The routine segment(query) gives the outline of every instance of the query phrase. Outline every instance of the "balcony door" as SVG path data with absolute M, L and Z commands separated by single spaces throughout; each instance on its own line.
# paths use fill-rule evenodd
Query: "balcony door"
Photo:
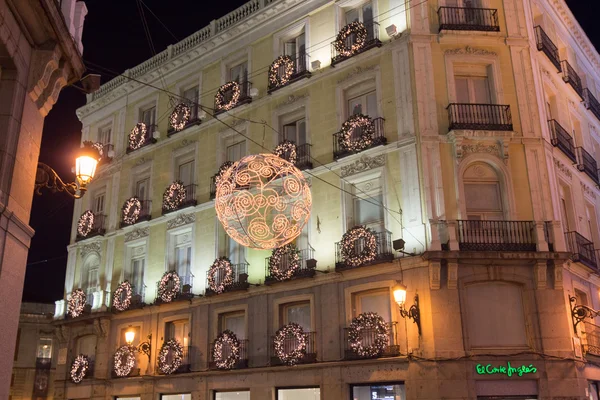
M 243 157 L 246 155 L 246 144 L 245 140 L 227 146 L 226 151 L 226 161 L 235 162 L 239 161 Z
M 181 163 L 178 167 L 178 180 L 182 181 L 184 186 L 188 186 L 194 184 L 194 168 L 195 164 L 193 160 L 187 162 Z
M 283 125 L 283 132 L 285 140 L 293 141 L 298 147 L 306 143 L 306 120 L 303 118 L 299 119 L 299 120 Z
M 86 295 L 86 303 L 93 306 L 94 293 L 99 289 L 99 274 L 100 260 L 98 256 L 92 255 L 86 259 L 82 273 L 82 278 L 81 287 L 84 291 Z
M 362 22 L 366 26 L 367 30 L 367 42 L 374 40 L 374 30 L 376 27 L 373 23 L 373 15 L 374 17 L 372 1 L 364 2 L 361 6 L 351 9 L 347 10 L 345 13 L 345 24 L 349 24 L 353 22 Z
M 104 145 L 111 144 L 112 142 L 112 128 L 111 126 L 102 127 L 99 131 L 98 139 L 99 143 L 103 144 Z
M 198 116 L 198 108 L 197 104 L 199 99 L 199 91 L 197 86 L 193 87 L 183 91 L 183 97 L 191 110 L 191 114 L 189 120 L 190 121 L 196 120 Z
M 140 117 L 141 122 L 145 123 L 148 128 L 149 132 L 150 132 L 150 127 L 155 125 L 156 117 L 156 107 L 151 107 L 141 111 L 141 119 Z
M 133 291 L 135 295 L 142 296 L 144 287 L 145 256 L 141 257 L 138 257 L 131 260 L 131 264 L 130 275 L 128 278 L 130 283 L 133 287 Z M 144 299 L 139 299 L 142 301 Z
M 502 190 L 498 175 L 494 169 L 486 163 L 475 163 L 467 168 L 463 176 L 466 214 L 467 219 L 472 220 L 506 220 Z
M 457 103 L 468 104 L 491 104 L 491 94 L 488 76 L 467 76 L 457 75 L 455 77 L 456 97 Z
M 383 183 L 380 176 L 375 178 L 355 183 L 351 186 L 353 195 L 346 194 L 346 230 L 358 225 L 366 226 L 376 232 L 385 232 L 385 221 L 384 208 Z
M 376 91 L 374 90 L 355 97 L 353 97 L 348 100 L 348 106 L 347 115 L 350 116 L 360 114 L 366 115 L 374 119 L 378 117 L 377 104 L 377 100 Z
M 94 198 L 93 203 L 92 209 L 93 213 L 99 215 L 99 214 L 103 214 L 104 210 L 105 197 L 105 193 L 99 193 L 101 194 L 96 194 Z
M 306 50 L 306 46 L 305 33 L 303 32 L 299 34 L 299 35 L 284 42 L 284 55 L 291 57 L 296 63 L 297 72 L 301 72 L 307 70 Z
M 175 248 L 175 266 L 177 273 L 182 279 L 182 285 L 192 284 L 191 279 L 191 264 L 192 248 L 190 243 L 187 243 L 179 245 Z
M 145 178 L 137 181 L 136 184 L 135 190 L 135 194 L 139 199 L 141 201 L 145 201 L 149 196 L 149 178 Z
M 166 323 L 165 328 L 165 340 L 169 340 L 174 339 L 180 344 L 184 347 L 188 347 L 190 339 L 189 319 L 183 319 Z M 184 353 L 187 353 L 187 349 L 184 349 Z
M 375 312 L 384 319 L 388 323 L 392 321 L 391 314 L 391 306 L 389 289 L 380 289 L 367 291 L 358 293 L 354 295 L 353 313 L 355 317 L 362 313 L 369 312 Z
M 299 325 L 303 328 L 304 332 L 312 332 L 311 313 L 310 301 L 303 301 L 301 302 L 291 303 L 282 305 L 282 310 L 281 308 L 282 316 L 281 320 L 283 326 L 293 322 Z
M 222 332 L 225 330 L 229 330 L 233 332 L 239 340 L 244 340 L 246 335 L 245 316 L 244 311 L 238 311 L 234 312 L 226 313 L 220 315 L 219 327 L 219 331 Z

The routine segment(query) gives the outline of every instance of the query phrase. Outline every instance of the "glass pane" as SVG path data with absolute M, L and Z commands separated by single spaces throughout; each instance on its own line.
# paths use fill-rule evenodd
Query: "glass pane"
M 233 332 L 237 337 L 237 338 L 241 340 L 245 338 L 245 315 L 238 313 L 236 314 L 227 314 L 223 315 L 222 329 L 224 330 L 227 329 Z
M 346 12 L 346 24 L 348 24 L 352 22 L 359 21 L 359 14 L 358 9 L 353 9 Z
M 305 39 L 305 34 L 303 31 L 296 39 L 296 43 L 298 54 L 305 54 L 306 50 Z
M 215 395 L 215 400 L 250 400 L 250 392 L 248 391 L 237 391 L 235 392 L 216 392 Z
M 367 111 L 367 115 L 371 117 L 372 118 L 376 118 L 378 117 L 376 93 L 374 92 L 373 92 L 366 95 Z
M 301 304 L 285 306 L 286 313 L 285 316 L 286 317 L 285 324 L 289 323 L 294 322 L 298 324 L 303 328 L 305 332 L 310 332 L 311 328 L 310 303 L 303 303 Z
M 296 142 L 297 140 L 297 127 L 296 123 L 292 123 L 283 126 L 283 130 L 285 139 L 291 141 Z
M 184 98 L 190 101 L 197 102 L 198 96 L 198 87 L 193 87 L 184 91 L 183 96 Z
M 484 211 L 503 212 L 500 189 L 498 182 L 494 182 L 492 183 L 464 183 L 465 199 L 467 212 L 472 211 Z
M 470 103 L 468 84 L 468 79 L 461 77 L 455 77 L 456 95 L 456 99 L 457 103 Z
M 94 213 L 102 213 L 104 210 L 104 194 L 96 196 L 96 197 L 94 201 Z
M 479 104 L 490 104 L 491 102 L 488 79 L 483 77 L 478 77 L 474 78 L 470 78 L 473 86 L 474 98 L 474 103 Z
M 230 73 L 230 77 L 232 81 L 235 81 L 239 83 L 247 81 L 247 62 L 243 62 L 243 63 L 237 65 L 231 68 Z
M 298 131 L 297 138 L 297 145 L 299 146 L 303 144 L 307 143 L 306 136 L 306 123 L 305 119 L 302 119 L 297 122 L 297 133 Z
M 589 385 L 589 396 L 590 400 L 599 400 L 598 391 L 598 384 L 595 382 L 590 382 Z
M 180 165 L 179 168 L 179 174 L 178 179 L 182 181 L 185 187 L 193 183 L 193 179 L 194 161 L 190 161 L 188 162 Z
M 367 225 L 375 223 L 381 223 L 384 219 L 383 201 L 383 197 L 381 193 L 362 199 L 355 199 L 354 211 L 355 213 L 355 221 L 360 225 Z
M 77 354 L 84 354 L 92 358 L 95 356 L 96 344 L 96 335 L 87 335 L 78 339 L 77 344 Z
M 348 113 L 349 115 L 353 115 L 362 114 L 363 112 L 362 102 L 360 97 L 352 99 L 351 98 L 348 102 Z
M 383 318 L 387 322 L 391 322 L 391 318 L 390 299 L 389 293 L 385 292 L 381 292 L 377 293 L 367 293 L 359 295 L 360 301 L 360 313 L 369 312 L 375 312 Z
M 142 201 L 146 199 L 148 194 L 148 185 L 149 179 L 147 178 L 142 180 L 141 180 L 136 183 L 136 196 Z
M 373 13 L 372 6 L 371 2 L 367 3 L 362 6 L 362 20 L 366 25 L 370 25 L 372 23 L 373 19 Z
M 245 154 L 246 142 L 242 141 L 227 147 L 227 161 L 230 161 L 235 162 L 241 159 Z
M 352 391 L 353 400 L 405 400 L 406 396 L 404 386 L 403 384 L 400 383 L 396 384 L 377 385 L 367 386 L 353 386 Z
M 155 123 L 155 107 L 152 107 L 142 112 L 142 122 L 143 122 L 147 125 L 154 125 Z
M 135 259 L 132 263 L 132 276 L 130 282 L 132 284 L 134 293 L 141 295 L 144 284 L 143 280 L 144 272 L 145 259 Z
M 37 354 L 37 358 L 51 358 L 52 354 L 52 339 L 50 338 L 40 338 L 38 343 Z
M 284 54 L 291 57 L 293 59 L 297 58 L 296 57 L 296 41 L 294 40 L 289 41 L 285 42 Z
M 177 394 L 163 395 L 161 396 L 161 400 L 191 400 L 192 398 L 191 393 L 188 393 L 184 394 Z
M 299 388 L 295 389 L 278 389 L 277 396 L 277 400 L 320 400 L 320 388 Z

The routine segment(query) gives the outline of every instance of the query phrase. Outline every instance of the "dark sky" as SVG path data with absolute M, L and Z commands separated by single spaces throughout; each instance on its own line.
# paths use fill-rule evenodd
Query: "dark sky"
M 23 301 L 51 302 L 62 298 L 66 265 L 73 206 L 73 199 L 62 193 L 55 194 L 45 193 L 41 196 L 35 196 L 32 210 L 31 225 L 36 232 L 29 254 Z M 85 21 L 83 34 L 84 60 L 104 67 L 112 71 L 123 71 L 144 61 L 153 55 L 145 35 L 138 7 L 138 0 L 85 0 L 89 11 Z M 176 41 L 172 34 L 179 40 L 193 33 L 246 2 L 247 0 L 223 0 L 212 2 L 193 0 L 142 0 L 169 30 L 168 32 L 147 8 L 143 8 L 156 52 L 160 52 Z M 81 126 L 74 111 L 85 104 L 85 95 L 73 88 L 66 88 L 61 92 L 58 102 L 46 118 L 41 149 L 40 160 L 52 166 L 66 182 L 74 179 L 70 169 L 74 163 L 74 157 L 80 142 Z M 600 1 L 568 0 L 568 4 L 596 47 L 600 44 L 600 26 L 597 22 L 597 17 L 600 13 Z M 104 75 L 103 83 L 112 77 Z

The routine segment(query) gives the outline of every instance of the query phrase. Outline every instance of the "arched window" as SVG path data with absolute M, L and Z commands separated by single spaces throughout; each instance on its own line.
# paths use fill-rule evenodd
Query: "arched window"
M 505 206 L 506 202 L 498 174 L 494 168 L 488 164 L 483 162 L 477 162 L 470 165 L 464 172 L 463 177 L 464 196 L 467 220 L 501 220 L 505 219 L 507 211 Z
M 93 293 L 99 290 L 99 274 L 100 260 L 97 254 L 92 254 L 85 259 L 81 277 L 81 286 L 82 290 L 86 293 L 86 302 L 91 305 L 93 305 Z

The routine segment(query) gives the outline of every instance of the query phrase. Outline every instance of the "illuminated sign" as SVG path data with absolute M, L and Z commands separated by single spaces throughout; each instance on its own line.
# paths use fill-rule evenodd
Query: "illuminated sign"
M 478 375 L 494 375 L 501 374 L 506 375 L 510 377 L 514 375 L 522 376 L 526 374 L 532 374 L 537 372 L 537 369 L 531 364 L 528 366 L 523 365 L 518 367 L 512 367 L 509 361 L 506 366 L 492 366 L 492 364 L 482 365 L 484 364 L 477 364 L 476 371 Z

